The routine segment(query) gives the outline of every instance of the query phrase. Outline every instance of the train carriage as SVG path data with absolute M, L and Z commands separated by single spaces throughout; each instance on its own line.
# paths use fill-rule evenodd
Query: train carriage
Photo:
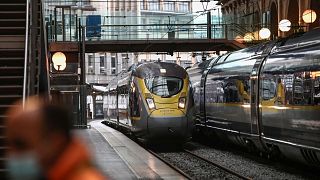
M 320 29 L 316 29 L 298 37 L 264 43 L 219 57 L 203 72 L 202 77 L 199 81 L 191 84 L 199 84 L 202 91 L 194 91 L 194 97 L 200 97 L 200 105 L 196 107 L 195 112 L 201 112 L 195 115 L 198 120 L 196 126 L 202 130 L 212 132 L 219 137 L 237 144 L 257 149 L 268 154 L 281 153 L 286 156 L 310 164 L 320 166 L 320 90 L 319 86 L 320 78 Z
M 127 129 L 132 132 L 135 136 L 144 141 L 148 141 L 157 140 L 157 142 L 184 142 L 190 138 L 194 123 L 192 117 L 193 100 L 190 91 L 189 76 L 183 68 L 178 65 L 172 63 L 156 62 L 136 65 L 133 65 L 129 70 L 118 75 L 116 79 L 111 82 L 108 88 L 107 96 L 115 98 L 115 105 L 109 106 L 108 110 L 108 122 L 114 123 Z

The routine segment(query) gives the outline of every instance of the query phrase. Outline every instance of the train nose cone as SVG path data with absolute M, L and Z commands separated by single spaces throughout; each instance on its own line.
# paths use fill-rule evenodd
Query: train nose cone
M 174 117 L 165 117 L 163 116 L 155 117 L 151 115 L 148 119 L 148 130 L 149 138 L 151 139 L 155 139 L 160 140 L 162 139 L 166 141 L 179 141 L 187 139 L 191 136 L 191 131 L 189 126 L 188 128 L 188 119 L 185 115 Z

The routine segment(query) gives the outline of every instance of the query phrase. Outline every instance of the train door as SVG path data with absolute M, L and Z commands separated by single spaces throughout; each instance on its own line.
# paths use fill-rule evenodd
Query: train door
M 118 120 L 117 115 L 118 117 L 117 108 L 118 105 L 117 98 L 118 100 L 117 95 L 118 97 L 117 92 L 117 86 L 116 82 L 118 81 L 114 80 L 112 82 L 111 80 L 109 87 L 110 85 L 109 94 L 108 92 L 109 96 L 109 119 L 115 123 L 117 123 Z
M 205 61 L 203 62 L 198 64 L 194 67 L 188 69 L 187 71 L 189 76 L 191 88 L 191 92 L 193 97 L 194 109 L 194 116 L 196 124 L 203 124 L 204 117 L 204 113 L 203 97 L 203 93 L 204 83 L 203 83 L 205 79 L 204 77 L 206 65 L 209 61 Z M 201 110 L 200 108 L 201 106 Z
M 125 91 L 124 94 L 125 108 L 124 106 L 125 112 L 125 118 L 127 122 L 127 125 L 130 126 L 131 126 L 131 122 L 129 118 L 129 105 L 128 107 L 129 99 L 129 85 L 126 85 Z
M 120 78 L 118 82 L 118 113 L 120 123 L 126 126 L 129 126 L 128 111 L 128 87 L 128 82 L 130 77 L 129 77 L 127 72 L 123 72 L 120 76 Z
M 97 119 L 103 119 L 104 117 L 104 112 L 103 101 L 103 97 L 102 95 L 93 96 L 95 97 L 94 101 L 95 100 L 94 114 L 94 118 Z
M 116 93 L 115 91 L 116 95 L 116 105 L 115 109 L 116 117 L 117 125 L 121 124 L 120 123 L 119 114 L 119 99 L 120 91 L 119 93 L 120 90 L 118 86 L 116 88 Z
M 259 105 L 258 107 L 259 101 L 259 72 L 261 64 L 264 58 L 265 57 L 259 57 L 256 61 L 256 62 L 252 70 L 250 80 L 252 92 L 251 90 L 251 98 L 250 102 L 251 108 L 251 133 L 253 134 L 260 135 L 261 130 L 259 124 L 260 124 L 259 121 L 260 120 L 259 115 Z
M 128 103 L 129 109 L 129 118 L 131 121 L 132 126 L 135 126 L 136 123 L 140 121 L 140 104 L 141 102 L 139 96 L 139 90 L 134 80 L 134 78 L 132 75 L 129 91 L 129 105 Z
M 206 119 L 205 106 L 205 83 L 206 75 L 204 74 L 201 79 L 199 91 L 200 101 L 199 110 L 200 120 L 201 124 L 205 124 Z
M 217 59 L 212 59 L 206 66 L 201 78 L 200 85 L 200 93 L 199 91 L 200 104 L 199 108 L 200 114 L 200 122 L 203 124 L 205 124 L 207 120 L 206 115 L 206 105 L 205 92 L 206 82 L 208 74 L 208 73 L 214 64 L 215 64 L 216 60 Z
M 126 120 L 124 116 L 124 103 L 123 96 L 124 92 L 123 87 L 118 87 L 118 91 L 117 89 L 118 95 L 118 106 L 117 111 L 118 109 L 118 115 L 119 123 L 122 124 L 126 124 Z
M 107 106 L 106 111 L 106 117 L 109 118 L 110 116 L 110 104 L 111 106 L 110 101 L 110 90 L 108 89 L 106 93 L 106 96 L 105 96 L 107 100 L 106 102 Z
M 125 125 L 129 125 L 128 116 L 127 112 L 128 114 L 127 97 L 128 92 L 127 94 L 128 89 L 127 91 L 127 86 L 125 85 L 126 86 L 119 87 L 119 95 L 118 100 L 119 98 L 118 102 L 119 100 L 118 107 L 119 119 L 120 123 L 124 124 Z

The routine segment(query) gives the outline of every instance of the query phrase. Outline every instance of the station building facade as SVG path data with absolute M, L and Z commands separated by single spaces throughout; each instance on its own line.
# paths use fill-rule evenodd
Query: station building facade
M 94 12 L 89 12 L 89 15 L 97 14 L 102 16 L 101 23 L 108 26 L 102 28 L 102 38 L 112 38 L 118 36 L 124 29 L 115 25 L 135 25 L 132 27 L 126 27 L 127 34 L 122 34 L 120 38 L 136 40 L 143 39 L 170 38 L 168 33 L 169 29 L 169 26 L 163 26 L 169 24 L 175 24 L 192 23 L 193 16 L 192 7 L 192 1 L 175 2 L 171 1 L 165 1 L 161 0 L 157 1 L 114 1 L 102 2 L 94 1 L 89 4 L 96 9 Z M 140 62 L 148 62 L 159 61 L 175 63 L 182 65 L 184 67 L 190 66 L 197 61 L 195 56 L 191 53 L 182 53 L 174 52 L 173 55 L 169 55 L 165 52 L 154 52 L 150 53 L 144 52 L 135 53 L 129 52 L 99 52 L 95 53 L 86 53 L 86 81 L 88 84 L 105 86 L 120 73 L 127 70 L 132 64 Z M 103 92 L 90 93 L 87 99 L 88 109 L 91 113 L 91 118 L 103 118 L 102 112 L 106 111 L 103 109 L 108 106 L 107 98 L 105 98 Z M 149 24 L 152 25 L 163 25 L 158 27 L 154 26 L 144 26 Z
M 142 1 L 107 1 L 101 2 L 97 1 L 89 2 L 96 10 L 90 14 L 98 14 L 102 16 L 101 23 L 107 26 L 102 28 L 102 35 L 103 37 L 103 31 L 109 32 L 106 37 L 110 36 L 113 37 L 118 35 L 120 31 L 124 30 L 123 28 L 115 26 L 108 26 L 109 25 L 142 25 L 140 26 L 127 27 L 126 31 L 130 32 L 122 36 L 122 38 L 137 40 L 141 39 L 170 38 L 168 33 L 170 27 L 163 25 L 170 24 L 180 24 L 192 22 L 193 17 L 192 8 L 192 1 L 166 1 L 162 0 L 156 1 L 150 1 L 144 0 Z M 173 55 L 169 55 L 164 52 L 159 52 L 147 53 L 143 52 L 139 53 L 124 52 L 120 53 L 114 52 L 101 52 L 97 53 L 86 54 L 87 83 L 92 84 L 107 84 L 118 74 L 132 65 L 133 63 L 144 62 L 160 61 L 176 63 L 186 67 L 192 65 L 197 61 L 191 53 L 173 53 Z M 147 27 L 147 24 L 154 25 L 162 25 L 158 27 L 154 26 Z
M 229 35 L 235 38 L 240 37 L 244 37 L 247 33 L 251 33 L 255 40 L 258 40 L 258 32 L 260 29 L 265 27 L 270 29 L 271 33 L 271 39 L 275 39 L 281 37 L 285 37 L 298 31 L 307 31 L 316 27 L 320 26 L 319 16 L 320 18 L 320 1 L 316 0 L 220 0 L 218 4 L 221 4 L 221 11 L 223 15 L 223 22 L 227 24 L 235 24 L 236 28 L 228 31 Z M 303 12 L 309 9 L 313 10 L 317 13 L 317 18 L 314 23 L 307 24 L 303 20 Z M 279 22 L 284 19 L 288 19 L 291 23 L 291 27 L 290 31 L 286 32 L 281 32 L 279 29 Z

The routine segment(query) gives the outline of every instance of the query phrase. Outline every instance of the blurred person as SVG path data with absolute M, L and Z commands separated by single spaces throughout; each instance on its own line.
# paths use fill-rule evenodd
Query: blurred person
M 237 87 L 240 100 L 240 102 L 247 102 L 251 99 L 250 98 L 246 90 L 245 89 L 244 82 L 243 84 L 242 80 L 236 80 L 236 85 Z
M 282 82 L 281 78 L 278 78 L 277 91 L 277 103 L 283 105 L 285 105 L 285 88 Z
M 30 180 L 37 179 L 60 180 L 68 179 L 69 180 L 96 180 L 105 179 L 102 175 L 93 165 L 86 147 L 73 135 L 71 131 L 72 125 L 69 114 L 67 110 L 58 106 L 46 103 L 40 100 L 40 98 L 33 97 L 26 101 L 24 109 L 21 102 L 17 103 L 15 107 L 10 109 L 7 113 L 8 117 L 6 121 L 7 129 L 6 136 L 7 134 L 9 148 L 8 153 L 8 160 L 7 167 L 9 171 L 9 178 L 14 179 Z

